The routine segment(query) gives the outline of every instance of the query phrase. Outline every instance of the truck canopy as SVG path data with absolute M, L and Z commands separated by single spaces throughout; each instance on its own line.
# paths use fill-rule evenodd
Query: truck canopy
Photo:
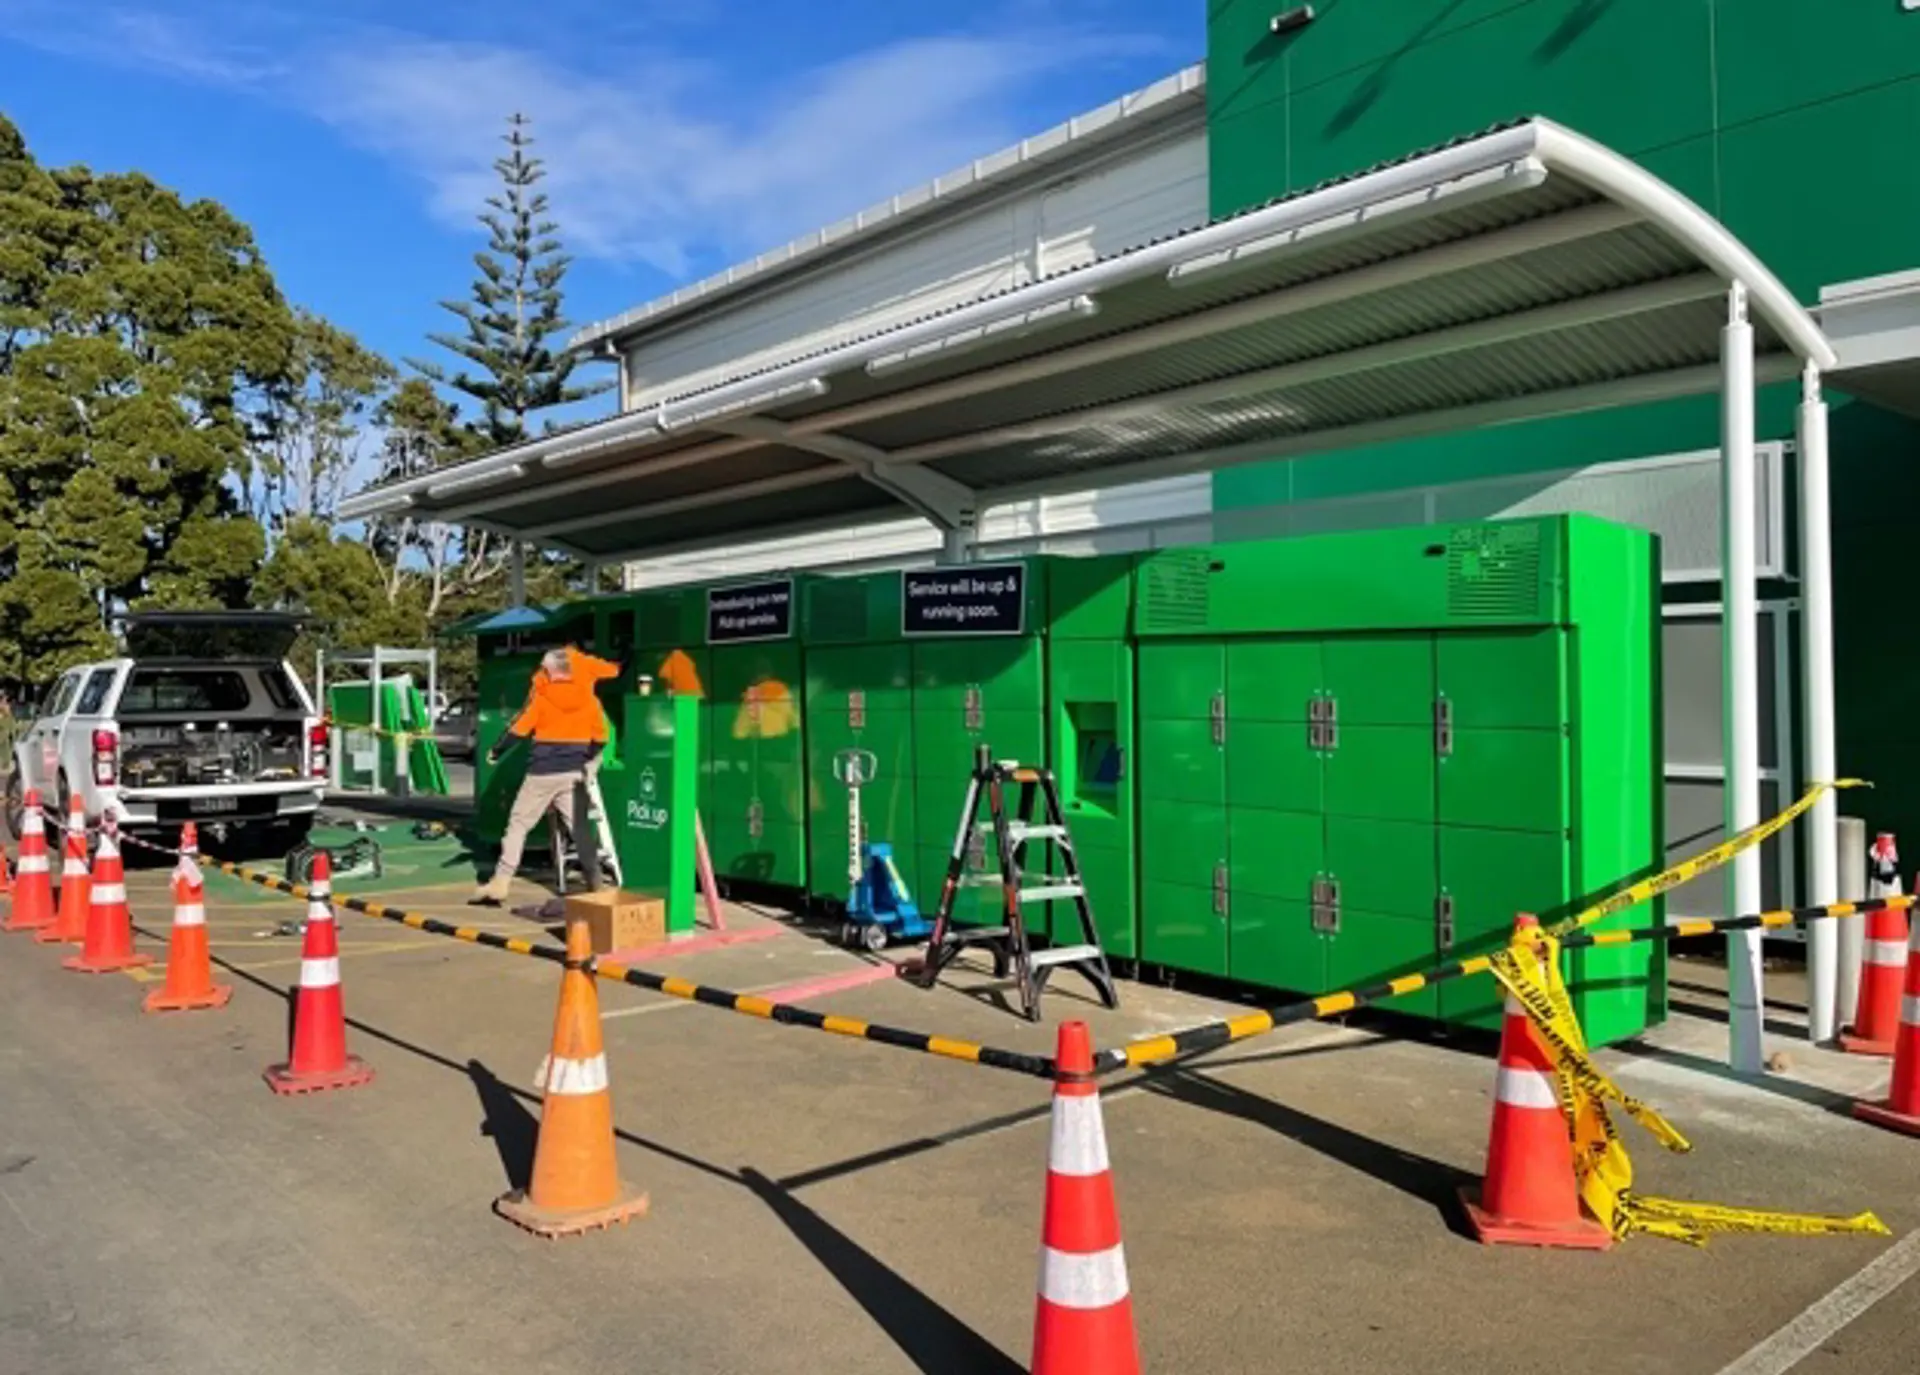
M 170 660 L 283 661 L 305 621 L 292 613 L 248 611 L 209 611 L 201 612 L 144 612 L 128 614 L 120 621 L 128 655 L 141 660 Z

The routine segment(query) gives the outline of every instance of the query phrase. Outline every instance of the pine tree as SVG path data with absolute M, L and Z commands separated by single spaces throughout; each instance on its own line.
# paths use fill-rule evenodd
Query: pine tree
M 487 209 L 477 217 L 489 233 L 489 249 L 473 255 L 479 274 L 472 284 L 470 300 L 445 300 L 440 304 L 464 324 L 464 333 L 434 333 L 428 339 L 472 365 L 450 373 L 437 363 L 407 360 L 422 375 L 474 398 L 483 407 L 485 432 L 495 445 L 508 445 L 526 436 L 528 416 L 537 411 L 575 402 L 607 390 L 610 381 L 581 387 L 569 384 L 575 358 L 552 350 L 547 342 L 570 327 L 563 315 L 562 283 L 572 259 L 562 249 L 546 195 L 536 188 L 546 175 L 543 159 L 532 156 L 528 117 L 514 112 L 503 137 L 509 151 L 493 163 L 502 191 L 487 198 Z

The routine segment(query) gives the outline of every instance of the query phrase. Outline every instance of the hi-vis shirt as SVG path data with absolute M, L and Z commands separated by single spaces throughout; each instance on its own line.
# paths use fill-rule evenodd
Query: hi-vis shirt
M 609 737 L 608 724 L 595 690 L 597 683 L 618 675 L 619 666 L 570 647 L 563 651 L 568 657 L 570 676 L 567 681 L 555 681 L 542 669 L 535 672 L 527 704 L 508 729 L 512 735 L 522 738 L 532 737 L 533 747 L 527 770 L 529 774 L 554 774 L 580 770 L 602 749 Z

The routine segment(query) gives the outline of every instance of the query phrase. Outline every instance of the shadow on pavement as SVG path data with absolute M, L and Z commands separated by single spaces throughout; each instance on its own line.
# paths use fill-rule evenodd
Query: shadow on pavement
M 822 1217 L 760 1173 L 746 1167 L 739 1172 L 742 1183 L 767 1205 L 794 1236 L 854 1299 L 918 1369 L 928 1375 L 1018 1375 L 1023 1367 Z
M 465 1066 L 478 1096 L 484 1116 L 480 1128 L 481 1135 L 492 1138 L 510 1190 L 524 1190 L 530 1185 L 538 1127 L 537 1120 L 512 1088 L 501 1081 L 479 1061 L 470 1059 Z
M 1672 1065 L 1803 1103 L 1843 1117 L 1851 1117 L 1855 1099 L 1845 1094 L 1801 1081 L 1772 1074 L 1753 1076 L 1737 1072 L 1724 1062 L 1698 1055 L 1636 1041 L 1626 1041 L 1610 1047 L 1615 1054 Z
M 1435 1207 L 1455 1234 L 1471 1240 L 1458 1200 L 1458 1189 L 1478 1183 L 1478 1177 L 1458 1168 L 1375 1139 L 1208 1076 L 1184 1069 L 1150 1075 L 1143 1084 L 1144 1091 L 1257 1124 Z

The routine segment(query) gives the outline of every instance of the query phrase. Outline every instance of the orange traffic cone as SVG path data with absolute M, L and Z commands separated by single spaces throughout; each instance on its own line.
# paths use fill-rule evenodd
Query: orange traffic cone
M 1608 1228 L 1583 1214 L 1574 1170 L 1571 1139 L 1556 1089 L 1551 1060 L 1518 1000 L 1508 995 L 1502 1029 L 1486 1171 L 1480 1190 L 1462 1189 L 1461 1197 L 1475 1235 L 1484 1243 L 1591 1249 L 1605 1249 L 1613 1243 Z M 1523 914 L 1516 922 L 1517 931 L 1538 927 L 1534 917 Z
M 1857 1118 L 1920 1137 L 1920 922 L 1915 922 L 1909 943 L 1899 1024 L 1893 1055 L 1892 1074 L 1888 1098 L 1875 1103 L 1857 1102 L 1853 1112 Z
M 1908 915 L 1900 910 L 1881 909 L 1868 913 L 1856 1012 L 1851 1026 L 1844 1028 L 1837 1039 L 1842 1049 L 1852 1054 L 1892 1056 L 1900 1026 L 1901 985 L 1907 963 Z M 1901 891 L 1897 868 L 1898 858 L 1893 835 L 1880 832 L 1869 853 L 1869 899 L 1897 896 Z
M 63 852 L 64 856 L 56 921 L 36 935 L 37 942 L 79 944 L 85 941 L 90 905 L 88 862 L 88 844 L 84 806 L 79 796 L 75 795 L 71 802 Z
M 544 1100 L 529 1188 L 510 1192 L 495 1201 L 495 1212 L 529 1231 L 549 1239 L 604 1228 L 647 1213 L 649 1198 L 620 1180 L 615 1156 L 611 1097 L 593 974 L 588 971 L 592 941 L 585 921 L 568 921 L 565 963 L 550 1055 L 540 1077 Z
M 296 997 L 292 1046 L 289 1060 L 265 1070 L 265 1079 L 276 1094 L 287 1095 L 358 1086 L 371 1082 L 375 1072 L 362 1060 L 347 1053 L 336 927 L 330 901 L 330 860 L 324 850 L 316 854 L 310 884 L 300 982 Z
M 9 917 L 0 930 L 11 931 L 41 930 L 52 926 L 55 922 L 49 855 L 46 843 L 45 828 L 37 790 L 28 790 L 25 795 L 19 855 L 18 876 Z
M 1136 1375 L 1140 1368 L 1126 1268 L 1098 1092 L 1094 1079 L 1091 1039 L 1086 1023 L 1070 1020 L 1059 1027 L 1042 1241 L 1031 1368 L 1035 1375 Z
M 81 972 L 105 973 L 152 963 L 151 957 L 135 950 L 130 912 L 128 908 L 123 867 L 113 821 L 109 816 L 104 820 L 89 889 L 89 913 L 82 952 L 63 961 L 63 967 Z
M 210 1009 L 225 1006 L 233 994 L 232 986 L 213 984 L 205 916 L 202 874 L 184 849 L 174 874 L 175 904 L 164 987 L 147 995 L 143 1005 L 145 1011 Z

